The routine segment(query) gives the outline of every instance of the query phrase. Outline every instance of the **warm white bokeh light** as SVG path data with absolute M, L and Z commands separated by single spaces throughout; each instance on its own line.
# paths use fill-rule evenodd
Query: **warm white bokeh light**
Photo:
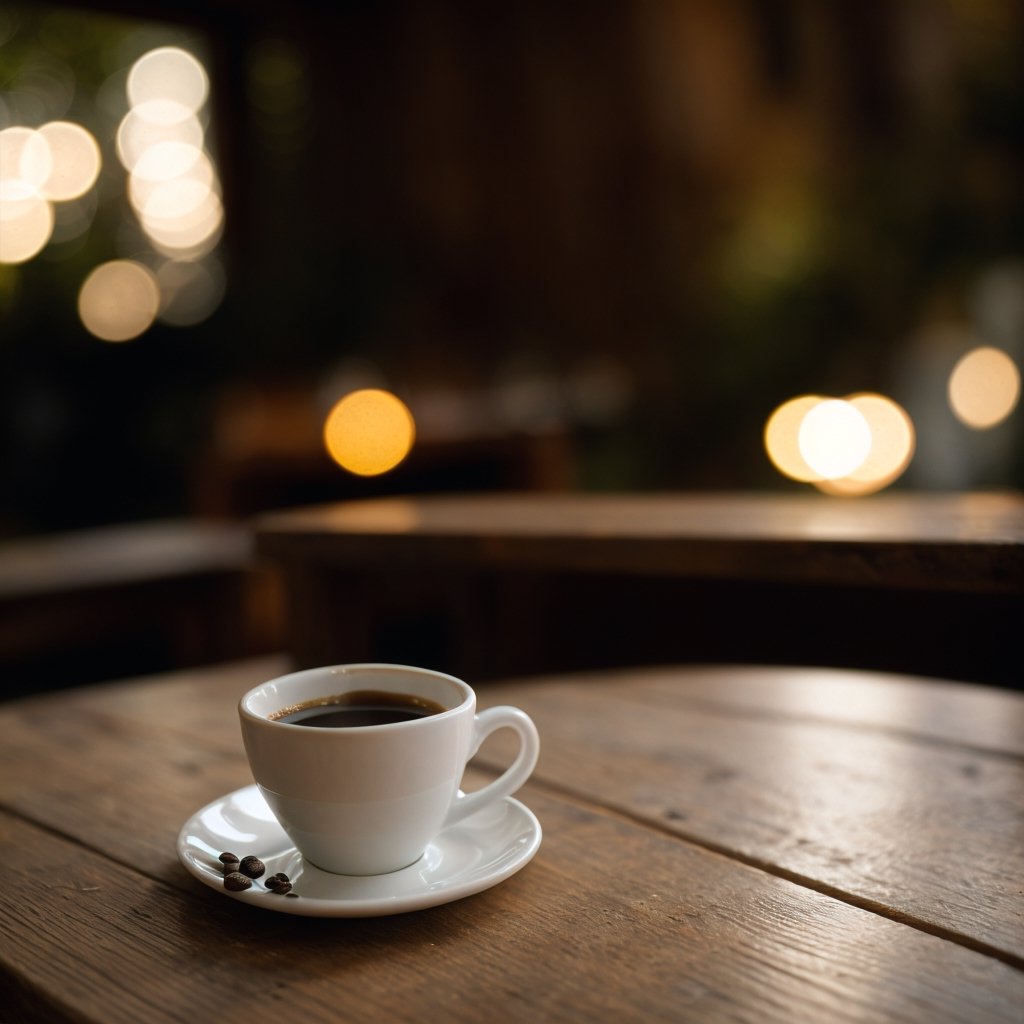
M 52 201 L 68 201 L 79 197 L 91 188 L 97 180 L 101 167 L 101 156 L 99 146 L 92 134 L 79 125 L 65 121 L 53 121 L 42 126 L 38 133 L 48 146 L 51 159 L 51 170 L 40 186 L 40 194 Z
M 323 435 L 326 448 L 332 459 L 348 471 L 361 476 L 379 475 L 397 466 L 411 450 L 415 436 L 415 423 L 407 406 L 394 394 L 380 389 L 365 389 L 348 394 L 333 406 L 325 422 Z
M 909 464 L 915 448 L 915 433 L 912 421 L 904 409 L 888 397 L 877 394 L 858 394 L 848 398 L 849 403 L 863 415 L 870 429 L 871 443 L 868 455 L 858 467 L 845 476 L 830 480 L 817 481 L 816 486 L 826 493 L 845 496 L 859 496 L 874 493 L 888 486 L 901 476 Z
M 197 146 L 187 142 L 172 140 L 157 142 L 144 150 L 132 168 L 133 176 L 152 182 L 167 181 L 187 174 L 201 158 L 203 151 Z
M 0 131 L 0 199 L 17 200 L 27 199 L 37 194 L 53 170 L 52 155 L 47 141 L 38 131 L 17 125 Z
M 147 180 L 134 174 L 129 174 L 128 189 L 129 200 L 139 217 L 144 216 L 147 205 L 156 192 L 164 192 L 164 199 L 157 200 L 158 205 L 167 202 L 167 198 L 175 189 L 182 187 L 197 195 L 196 186 L 201 188 L 204 198 L 207 192 L 216 192 L 219 196 L 220 184 L 211 160 L 205 153 L 200 152 L 197 160 L 181 175 L 162 181 Z M 183 182 L 191 183 L 184 186 L 178 186 Z
M 130 102 L 134 106 L 157 100 L 171 100 L 193 111 L 198 111 L 206 101 L 208 90 L 208 79 L 202 64 L 191 54 L 177 47 L 160 47 L 145 54 L 134 63 L 128 75 L 127 91 Z
M 127 260 L 116 260 L 98 266 L 87 278 L 79 291 L 78 307 L 80 318 L 88 331 L 104 341 L 123 342 L 137 337 L 151 326 L 159 309 L 160 295 L 158 284 L 154 274 L 141 264 Z
M 983 345 L 964 355 L 955 366 L 948 383 L 949 402 L 957 418 L 967 426 L 980 430 L 994 427 L 1008 417 L 1018 402 L 1020 391 L 1020 371 L 1011 357 L 1000 349 Z
M 764 432 L 764 444 L 770 459 L 778 471 L 794 480 L 808 482 L 821 479 L 821 474 L 810 467 L 800 451 L 798 440 L 800 427 L 807 413 L 824 400 L 820 395 L 803 395 L 789 400 L 776 408 L 767 421 Z
M 871 447 L 871 432 L 867 421 L 860 411 L 849 402 L 837 399 L 827 399 L 817 404 L 805 414 L 798 430 L 798 445 L 800 453 L 808 465 L 824 479 L 833 479 L 846 476 L 858 468 L 866 459 Z
M 176 178 L 169 181 L 160 183 L 151 190 L 139 212 L 144 225 L 149 224 L 163 225 L 173 227 L 175 223 L 199 211 L 204 205 L 211 203 L 212 190 L 209 184 L 190 178 Z
M 163 47 L 148 53 L 132 66 L 127 82 L 127 94 L 132 107 L 118 128 L 117 147 L 120 160 L 129 172 L 128 197 L 139 223 L 153 249 L 173 262 L 201 260 L 215 249 L 223 232 L 224 216 L 220 185 L 215 165 L 205 149 L 205 130 L 197 113 L 207 100 L 208 79 L 202 64 L 190 54 L 175 47 Z M 205 276 L 197 271 L 189 287 L 170 287 L 166 281 L 161 284 L 164 295 L 161 318 L 171 323 L 199 322 L 219 303 L 222 284 L 205 290 L 217 298 L 184 302 L 186 295 L 200 296 Z M 164 272 L 175 280 L 182 275 L 174 269 Z
M 134 171 L 142 157 L 153 147 L 163 143 L 178 143 L 200 152 L 204 137 L 204 132 L 199 120 L 191 111 L 179 104 L 169 102 L 163 103 L 155 101 L 130 109 L 119 125 L 115 141 L 118 157 L 127 170 Z M 174 112 L 182 116 L 172 120 L 157 120 L 150 116 L 162 110 Z
M 208 155 L 192 142 L 169 138 L 152 143 L 138 154 L 129 177 L 129 199 L 143 229 L 157 251 L 175 258 L 197 258 L 212 250 L 217 243 L 223 226 L 223 208 L 220 197 L 220 186 L 214 166 Z M 125 158 L 130 159 L 135 153 L 134 144 L 125 128 L 124 137 Z M 139 134 L 138 142 L 157 136 L 147 130 Z M 201 130 L 193 119 L 199 133 L 198 140 L 201 144 Z
M 22 198 L 0 198 L 0 263 L 17 264 L 31 259 L 42 250 L 50 239 L 54 226 L 54 213 L 51 204 L 38 194 L 30 194 Z
M 168 98 L 155 98 L 133 105 L 129 113 L 133 120 L 145 123 L 155 127 L 175 127 L 187 122 L 194 122 L 199 125 L 199 119 L 195 110 L 176 100 Z
M 141 223 L 150 240 L 158 251 L 181 258 L 194 258 L 210 250 L 219 239 L 223 224 L 223 209 L 219 197 L 211 191 L 202 203 L 191 211 L 169 219 L 142 217 Z
M 209 79 L 204 66 L 191 54 L 175 46 L 161 46 L 141 56 L 128 72 L 109 78 L 103 89 L 126 89 L 130 109 L 120 122 L 114 141 L 117 155 L 127 171 L 127 198 L 153 250 L 170 259 L 161 265 L 161 279 L 140 262 L 116 260 L 96 268 L 83 283 L 78 294 L 78 312 L 87 330 L 107 341 L 125 341 L 146 331 L 158 313 L 165 322 L 187 326 L 204 320 L 224 298 L 224 274 L 216 260 L 199 265 L 216 246 L 223 230 L 224 211 L 217 171 L 206 149 L 203 109 L 208 99 Z M 0 130 L 0 263 L 17 264 L 35 257 L 48 244 L 55 260 L 81 251 L 82 239 L 92 223 L 99 199 L 95 186 L 102 169 L 101 148 L 89 130 L 71 121 L 55 119 L 36 129 L 20 125 Z M 116 100 L 103 105 L 112 118 L 120 113 Z M 53 109 L 49 116 L 59 118 L 65 108 Z M 26 117 L 30 125 L 45 119 Z

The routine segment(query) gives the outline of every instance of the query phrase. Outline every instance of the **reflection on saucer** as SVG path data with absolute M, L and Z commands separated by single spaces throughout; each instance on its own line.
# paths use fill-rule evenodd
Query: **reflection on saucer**
M 231 898 L 281 912 L 307 916 L 357 917 L 396 914 L 434 906 L 475 894 L 493 886 L 517 872 L 533 858 L 543 837 L 540 824 L 530 810 L 510 796 L 499 800 L 438 835 L 418 861 L 404 869 L 384 875 L 360 877 L 331 874 L 305 862 L 273 816 L 255 784 L 218 799 L 197 812 L 182 826 L 177 845 L 179 858 L 188 871 L 205 884 Z M 267 876 L 280 871 L 288 875 L 299 898 L 286 898 L 267 891 L 258 881 L 251 889 L 237 893 L 225 890 L 218 855 L 228 848 L 242 856 L 252 853 L 265 862 Z

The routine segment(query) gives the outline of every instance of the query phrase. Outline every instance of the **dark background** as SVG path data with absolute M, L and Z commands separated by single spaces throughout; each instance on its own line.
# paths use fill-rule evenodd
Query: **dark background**
M 213 317 L 190 329 L 156 326 L 134 342 L 112 346 L 93 339 L 76 320 L 75 294 L 89 268 L 116 255 L 124 198 L 107 178 L 93 230 L 79 248 L 0 270 L 0 535 L 15 536 L 169 515 L 248 515 L 263 508 L 384 492 L 512 486 L 607 489 L 798 488 L 774 472 L 760 438 L 771 409 L 794 394 L 881 390 L 905 406 L 918 424 L 918 456 L 898 486 L 932 489 L 1022 486 L 1021 413 L 984 435 L 957 426 L 945 406 L 944 380 L 957 356 L 982 340 L 1021 356 L 1024 343 L 1024 61 L 1024 8 L 1013 0 L 820 3 L 809 0 L 427 2 L 217 3 L 6 6 L 0 61 L 0 96 L 16 88 L 25 64 L 42 45 L 73 69 L 79 86 L 69 116 L 89 125 L 92 98 L 108 76 L 160 41 L 193 47 L 211 73 L 213 130 L 228 224 L 220 249 L 228 290 Z M 422 430 L 414 457 L 387 478 L 360 481 L 329 465 L 316 434 L 329 402 L 360 382 L 382 383 L 410 402 Z

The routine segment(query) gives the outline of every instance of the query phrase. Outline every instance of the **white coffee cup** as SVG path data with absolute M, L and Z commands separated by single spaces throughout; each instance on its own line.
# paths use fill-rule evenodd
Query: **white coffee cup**
M 533 722 L 522 710 L 504 705 L 476 712 L 476 694 L 466 683 L 450 675 L 415 667 L 384 664 L 356 664 L 309 669 L 269 680 L 247 692 L 238 704 L 243 740 L 254 779 L 275 816 L 306 859 L 317 867 L 338 874 L 367 875 L 396 871 L 417 861 L 438 832 L 517 790 L 532 773 L 539 753 L 539 738 Z M 437 704 L 444 710 L 416 719 L 388 724 L 333 728 L 286 723 L 272 717 L 291 706 L 356 691 L 377 691 L 407 695 Z M 518 755 L 505 773 L 473 793 L 463 794 L 459 788 L 466 765 L 489 734 L 502 727 L 514 728 L 521 740 Z

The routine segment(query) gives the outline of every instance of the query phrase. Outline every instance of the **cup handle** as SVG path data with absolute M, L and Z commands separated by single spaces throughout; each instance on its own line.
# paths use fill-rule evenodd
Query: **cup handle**
M 485 739 L 498 728 L 509 727 L 515 730 L 521 740 L 518 756 L 503 774 L 477 791 L 467 794 L 459 793 L 450 808 L 445 823 L 446 827 L 464 819 L 491 802 L 509 795 L 518 790 L 529 777 L 535 767 L 539 753 L 539 736 L 535 725 L 526 713 L 512 706 L 499 706 L 486 709 L 476 715 L 474 724 L 475 734 L 469 757 L 474 756 Z

